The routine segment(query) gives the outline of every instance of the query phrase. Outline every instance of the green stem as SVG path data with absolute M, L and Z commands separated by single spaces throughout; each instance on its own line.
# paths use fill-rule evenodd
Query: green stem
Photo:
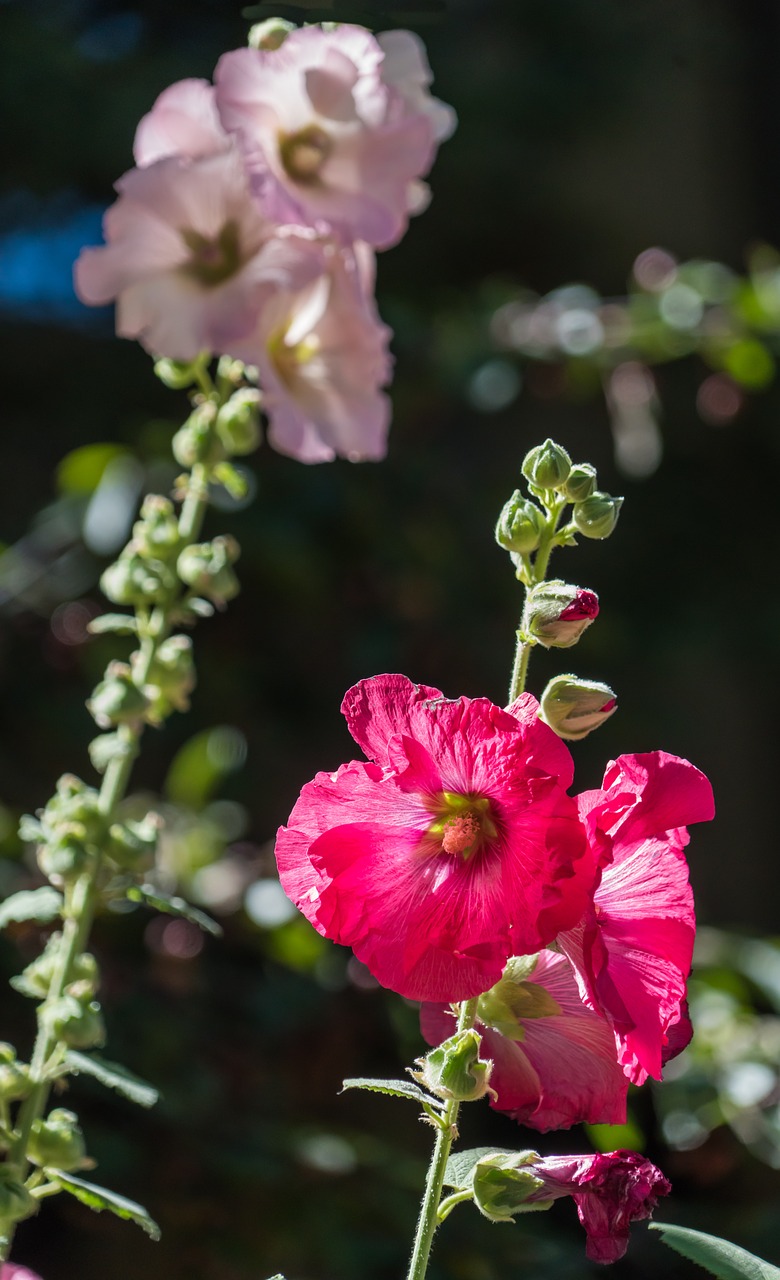
M 524 631 L 521 627 L 517 632 L 517 639 L 515 656 L 509 692 L 508 706 L 512 704 L 524 691 L 529 661 L 533 643 L 526 638 Z
M 39 1012 L 60 999 L 66 992 L 75 961 L 85 951 L 99 898 L 99 879 L 103 860 L 98 856 L 76 882 L 67 897 L 64 922 L 49 991 Z M 8 1160 L 16 1166 L 20 1181 L 24 1181 L 28 1168 L 27 1150 L 33 1126 L 46 1110 L 51 1084 L 48 1074 L 48 1064 L 59 1043 L 57 1036 L 44 1030 L 39 1017 L 39 1025 L 29 1071 L 32 1089 L 19 1108 L 14 1139 Z M 143 722 L 135 725 L 124 725 L 118 731 L 125 749 L 111 759 L 104 774 L 98 798 L 98 808 L 109 827 L 116 808 L 125 796 L 135 759 L 139 753 Z M 178 591 L 152 612 L 141 639 L 139 662 L 133 678 L 140 687 L 145 683 L 159 647 L 170 631 L 172 610 L 179 597 Z M 179 532 L 183 543 L 192 543 L 200 532 L 208 500 L 208 473 L 203 465 L 197 464 L 192 471 L 179 518 Z M 14 1227 L 10 1227 L 0 1244 L 0 1260 L 7 1260 L 13 1240 Z
M 548 517 L 532 566 L 528 557 L 528 574 L 527 591 L 545 580 L 550 558 L 556 543 L 556 532 L 561 515 L 567 504 L 567 499 L 556 500 L 553 494 L 547 506 Z M 535 643 L 527 638 L 522 621 L 517 633 L 516 649 L 509 692 L 508 706 L 524 692 L 530 655 Z
M 456 1126 L 460 1105 L 459 1101 L 453 1099 L 448 1102 L 440 1121 L 440 1126 L 428 1173 L 407 1280 L 425 1280 L 433 1238 L 439 1222 L 439 1212 L 446 1165 L 457 1130 Z M 477 998 L 460 1004 L 458 1027 L 459 1032 L 474 1026 L 477 1010 Z

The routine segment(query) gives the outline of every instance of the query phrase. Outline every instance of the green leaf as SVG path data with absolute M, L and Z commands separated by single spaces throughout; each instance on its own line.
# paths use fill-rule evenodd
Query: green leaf
M 165 793 L 174 803 L 186 805 L 198 810 L 207 804 L 225 776 L 241 767 L 246 759 L 246 741 L 242 733 L 234 727 L 223 725 L 200 732 L 188 740 L 178 751 L 171 764 L 165 782 Z
M 142 1206 L 116 1193 L 55 1169 L 46 1168 L 46 1175 L 81 1202 L 97 1212 L 108 1210 L 123 1219 L 135 1222 L 154 1240 L 160 1240 L 160 1228 Z
M 63 903 L 62 895 L 50 886 L 43 886 L 34 890 L 23 890 L 12 895 L 0 904 L 0 929 L 4 928 L 11 922 L 18 922 L 32 920 L 42 923 L 48 923 L 60 916 Z
M 138 634 L 138 623 L 135 617 L 129 614 L 107 613 L 93 618 L 89 623 L 87 629 L 91 634 L 101 634 L 109 632 L 120 634 Z
M 343 1081 L 342 1092 L 351 1089 L 362 1089 L 399 1097 L 404 1097 L 440 1109 L 444 1109 L 444 1103 L 439 1099 L 429 1094 L 411 1081 L 364 1078 L 351 1078 Z
M 150 885 L 128 887 L 126 895 L 129 900 L 145 904 L 163 913 L 183 918 L 216 937 L 221 937 L 223 931 L 220 925 L 204 912 L 193 906 L 180 897 L 168 895 Z
M 471 1175 L 475 1165 L 481 1160 L 492 1155 L 519 1155 L 523 1154 L 510 1149 L 490 1147 L 483 1147 L 458 1152 L 450 1157 L 445 1168 L 444 1180 L 445 1184 L 458 1190 L 463 1190 L 471 1185 Z
M 65 1059 L 65 1067 L 69 1073 L 89 1075 L 137 1104 L 147 1108 L 154 1106 L 159 1098 L 159 1092 L 152 1086 L 143 1081 L 121 1065 L 103 1059 L 95 1055 L 88 1055 L 69 1050 Z
M 57 480 L 59 489 L 67 494 L 88 495 L 96 490 L 108 465 L 118 458 L 128 456 L 127 448 L 113 443 L 94 443 L 77 448 L 66 455 L 57 468 Z
M 650 1228 L 661 1233 L 664 1243 L 682 1255 L 710 1272 L 720 1280 L 780 1280 L 780 1269 L 726 1240 L 691 1229 L 664 1223 L 651 1223 Z

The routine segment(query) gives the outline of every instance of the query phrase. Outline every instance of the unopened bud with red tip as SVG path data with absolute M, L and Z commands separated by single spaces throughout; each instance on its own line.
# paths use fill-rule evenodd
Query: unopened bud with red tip
M 502 510 L 496 526 L 495 535 L 497 543 L 508 551 L 517 554 L 529 554 L 538 548 L 546 522 L 543 512 L 531 501 L 525 498 L 517 489 Z
M 578 641 L 583 632 L 597 616 L 599 611 L 598 597 L 594 592 L 555 580 L 537 585 L 529 592 L 526 602 L 521 629 L 528 638 L 547 647 L 570 647 Z
M 595 491 L 586 499 L 574 505 L 572 518 L 577 530 L 584 536 L 593 539 L 603 539 L 611 535 L 616 525 L 624 499 L 620 497 L 615 498 L 608 494 L 600 491 Z
M 585 737 L 612 715 L 617 708 L 616 694 L 605 683 L 585 680 L 570 674 L 563 674 L 551 680 L 542 694 L 540 705 L 540 716 L 560 737 L 569 740 L 578 740 Z
M 572 502 L 580 502 L 590 497 L 596 489 L 597 479 L 596 469 L 589 463 L 574 465 L 563 488 L 564 496 Z
M 548 438 L 542 445 L 537 446 L 526 455 L 522 465 L 522 475 L 535 487 L 542 490 L 562 489 L 570 474 L 572 466 L 570 457 L 566 450 Z
M 423 1057 L 417 1060 L 420 1070 L 411 1074 L 431 1092 L 446 1100 L 474 1101 L 491 1092 L 489 1082 L 492 1069 L 492 1061 L 480 1059 L 481 1037 L 474 1028 L 457 1032 Z

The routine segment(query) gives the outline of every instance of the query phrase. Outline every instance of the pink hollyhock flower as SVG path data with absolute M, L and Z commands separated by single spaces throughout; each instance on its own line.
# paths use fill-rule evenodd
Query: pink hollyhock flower
M 42 1280 L 39 1276 L 27 1268 L 18 1264 L 11 1262 L 5 1262 L 0 1267 L 0 1280 Z
M 188 79 L 173 84 L 161 93 L 150 111 L 140 121 L 136 131 L 133 151 L 138 167 L 145 167 L 161 159 L 175 155 L 193 158 L 203 157 L 225 149 L 231 145 L 231 140 L 223 128 L 218 114 L 214 87 L 206 80 Z
M 668 1195 L 672 1186 L 658 1168 L 645 1158 L 632 1151 L 621 1150 L 606 1154 L 546 1157 L 527 1167 L 532 1173 L 543 1181 L 544 1187 L 528 1196 L 528 1203 L 542 1202 L 568 1195 L 574 1199 L 579 1218 L 587 1234 L 586 1254 L 593 1262 L 613 1263 L 624 1255 L 628 1246 L 630 1223 L 651 1217 L 660 1196 Z
M 351 948 L 383 985 L 416 1000 L 456 1001 L 479 995 L 498 981 L 509 956 L 536 952 L 580 916 L 592 886 L 593 861 L 567 790 L 574 770 L 568 749 L 537 717 L 537 702 L 526 694 L 505 711 L 483 698 L 446 700 L 438 689 L 415 685 L 402 675 L 384 675 L 360 682 L 347 692 L 342 707 L 352 734 L 372 763 L 350 762 L 333 774 L 321 773 L 301 791 L 288 825 L 278 833 L 276 850 L 282 887 L 320 933 Z
M 577 1123 L 625 1123 L 628 1082 L 617 1061 L 613 1032 L 605 1019 L 582 1003 L 570 962 L 558 952 L 544 950 L 537 956 L 511 958 L 499 983 L 479 998 L 477 1028 L 483 1037 L 481 1056 L 493 1062 L 490 1105 L 497 1111 L 505 1112 L 521 1123 L 541 1131 L 568 1127 Z M 422 1032 L 428 1042 L 436 1045 L 453 1033 L 453 1015 L 446 1005 L 425 1004 L 421 1011 Z
M 399 69 L 397 53 L 391 59 L 391 76 L 402 80 L 403 90 L 383 76 L 384 53 L 375 37 L 361 27 L 343 24 L 328 32 L 314 25 L 293 31 L 278 50 L 239 49 L 222 56 L 216 70 L 217 102 L 224 127 L 238 135 L 264 201 L 280 223 L 302 223 L 349 240 L 363 240 L 379 248 L 397 243 L 405 230 L 411 195 L 409 186 L 428 171 L 435 155 L 437 130 L 443 129 L 443 118 L 426 93 L 425 68 Z
M 369 289 L 373 255 L 363 245 L 348 250 L 291 235 L 280 239 L 266 260 L 277 264 L 283 283 L 270 290 L 258 315 L 258 324 L 249 338 L 237 345 L 233 353 L 258 367 L 263 391 L 263 407 L 269 418 L 269 440 L 276 449 L 307 463 L 330 461 L 338 454 L 354 461 L 379 459 L 385 456 L 390 413 L 389 399 L 379 390 L 390 378 L 391 363 L 387 348 L 390 331 L 380 322 Z
M 104 218 L 105 247 L 83 249 L 75 268 L 76 291 L 83 302 L 95 306 L 117 300 L 117 333 L 140 340 L 151 353 L 189 362 L 202 351 L 235 354 L 235 343 L 258 323 L 258 284 L 274 272 L 264 261 L 262 251 L 272 230 L 249 193 L 241 157 L 234 148 L 192 160 L 173 155 L 129 172 L 117 184 L 119 198 Z M 152 155 L 150 137 L 145 135 L 140 153 Z
M 641 1083 L 650 1075 L 660 1079 L 663 1062 L 684 1048 L 691 1036 L 684 1002 L 695 933 L 694 907 L 683 850 L 688 841 L 687 824 L 710 819 L 714 814 L 713 792 L 707 778 L 688 762 L 662 752 L 621 757 L 607 767 L 602 789 L 578 796 L 579 811 L 592 845 L 611 840 L 613 858 L 602 866 L 592 905 L 576 929 L 562 933 L 557 944 L 574 964 L 584 998 L 596 1009 L 603 1011 L 613 1026 L 623 1070 L 634 1083 Z

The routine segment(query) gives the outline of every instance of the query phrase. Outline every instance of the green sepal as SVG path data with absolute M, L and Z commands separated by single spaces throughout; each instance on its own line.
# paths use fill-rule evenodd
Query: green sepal
M 107 613 L 93 618 L 89 623 L 87 629 L 91 634 L 102 634 L 110 632 L 123 635 L 133 635 L 138 633 L 138 623 L 135 617 L 129 614 Z
M 64 1073 L 88 1075 L 142 1107 L 149 1108 L 156 1104 L 160 1096 L 158 1090 L 144 1081 L 122 1066 L 94 1055 L 83 1054 L 75 1051 L 68 1051 L 64 1061 Z
M 457 1152 L 448 1159 L 444 1175 L 444 1184 L 456 1190 L 467 1190 L 471 1185 L 473 1170 L 479 1161 L 491 1156 L 515 1156 L 517 1152 L 511 1149 L 488 1147 L 483 1147 Z
M 430 1106 L 443 1111 L 445 1104 L 439 1099 L 432 1096 L 411 1081 L 364 1078 L 352 1078 L 343 1080 L 341 1092 L 351 1089 L 361 1089 L 409 1099 L 417 1102 L 424 1106 Z
M 660 1232 L 664 1243 L 686 1258 L 697 1264 L 721 1280 L 780 1280 L 780 1269 L 726 1240 L 691 1229 L 664 1223 L 652 1223 L 649 1228 Z
M 161 1234 L 159 1226 L 150 1216 L 143 1206 L 114 1192 L 90 1183 L 57 1169 L 47 1168 L 45 1172 L 48 1178 L 81 1202 L 97 1212 L 108 1210 L 120 1218 L 135 1222 L 155 1241 L 159 1240 Z
M 63 904 L 63 896 L 52 887 L 46 885 L 34 890 L 22 890 L 12 895 L 0 903 L 0 930 L 12 922 L 33 921 L 40 923 L 48 923 L 61 916 Z
M 168 895 L 148 884 L 137 886 L 130 886 L 126 891 L 126 896 L 129 900 L 141 903 L 163 913 L 183 918 L 216 937 L 221 937 L 223 932 L 222 927 L 206 913 L 188 903 L 180 897 Z
M 248 486 L 245 476 L 229 462 L 221 462 L 215 466 L 212 473 L 215 480 L 219 482 L 233 498 L 240 500 L 245 497 L 248 491 Z

